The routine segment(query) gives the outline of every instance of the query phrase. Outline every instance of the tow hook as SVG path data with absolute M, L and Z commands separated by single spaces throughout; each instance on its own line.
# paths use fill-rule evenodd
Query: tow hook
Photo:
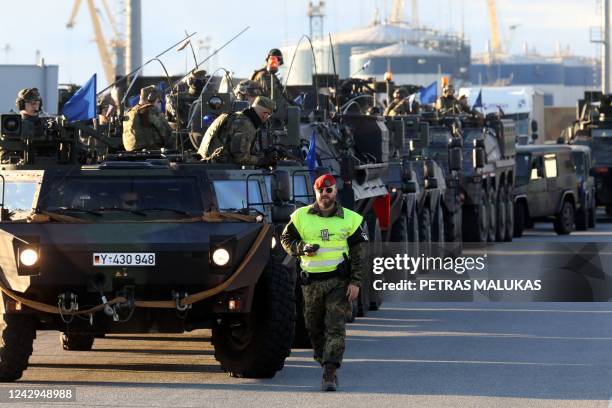
M 118 315 L 115 309 L 115 308 L 108 304 L 108 301 L 106 297 L 102 292 L 101 294 L 101 298 L 102 302 L 104 305 L 104 312 L 107 316 L 111 316 L 113 317 L 113 321 L 118 321 L 119 319 Z
M 58 295 L 58 306 L 62 313 L 69 313 L 77 311 L 79 307 L 77 300 L 77 295 L 71 292 L 66 292 Z
M 185 305 L 181 305 L 181 300 L 186 298 L 188 295 L 187 291 L 181 294 L 173 291 L 172 295 L 175 301 L 176 307 L 177 310 L 181 312 L 192 309 L 192 305 L 190 304 Z

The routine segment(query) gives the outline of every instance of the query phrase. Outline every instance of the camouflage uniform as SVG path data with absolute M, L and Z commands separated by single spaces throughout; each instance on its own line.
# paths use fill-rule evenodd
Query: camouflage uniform
M 40 101 L 39 112 L 42 108 L 42 98 L 37 88 L 26 88 L 19 91 L 16 100 L 16 106 L 22 119 L 22 132 L 21 134 L 23 138 L 32 139 L 38 139 L 42 137 L 44 132 L 41 117 L 29 115 L 25 110 L 25 103 L 31 101 Z
M 132 108 L 128 113 L 128 121 L 124 123 L 123 132 L 123 143 L 126 150 L 131 151 L 146 149 L 150 149 L 171 148 L 175 147 L 171 129 L 165 117 L 151 104 L 140 104 Z
M 224 114 L 215 119 L 215 120 L 207 130 L 199 148 L 198 153 L 205 160 L 217 163 L 233 163 L 243 165 L 258 165 L 261 161 L 261 157 L 250 153 L 256 140 L 257 128 L 250 118 L 246 115 L 245 111 L 228 114 Z
M 384 116 L 397 116 L 406 115 L 411 113 L 409 106 L 408 107 L 409 102 L 403 99 L 401 100 L 393 100 L 386 108 L 384 112 Z
M 275 101 L 278 113 L 283 115 L 287 108 L 288 102 L 285 95 L 283 86 L 276 75 L 269 72 L 264 68 L 257 71 L 255 71 L 251 78 L 261 90 L 261 95 L 267 96 Z
M 350 276 L 337 276 L 322 280 L 314 280 L 302 286 L 302 290 L 304 301 L 304 316 L 306 328 L 310 337 L 314 352 L 314 359 L 322 365 L 333 364 L 340 368 L 345 348 L 345 318 L 350 309 L 346 293 L 349 282 L 360 287 L 364 276 L 363 260 L 363 248 L 360 244 L 368 240 L 362 229 L 358 228 L 356 232 L 348 238 L 349 252 L 351 267 Z M 292 221 L 286 225 L 281 237 L 281 243 L 286 252 L 297 257 L 304 255 L 303 249 L 305 244 Z M 338 202 L 336 202 L 336 211 L 329 216 L 336 216 L 344 218 L 344 210 Z M 309 213 L 322 216 L 318 206 L 315 202 L 310 206 Z

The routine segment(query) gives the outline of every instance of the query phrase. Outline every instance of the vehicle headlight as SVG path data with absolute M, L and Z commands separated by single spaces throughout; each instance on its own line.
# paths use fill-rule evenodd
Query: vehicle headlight
M 28 248 L 20 252 L 20 260 L 21 264 L 25 266 L 30 267 L 36 264 L 39 258 L 38 252 L 32 249 Z
M 276 246 L 277 244 L 277 241 L 275 237 L 273 235 L 271 242 L 271 247 L 273 250 Z
M 218 248 L 213 251 L 212 256 L 212 262 L 218 266 L 224 266 L 228 264 L 230 260 L 230 255 L 228 251 L 226 249 L 222 248 Z

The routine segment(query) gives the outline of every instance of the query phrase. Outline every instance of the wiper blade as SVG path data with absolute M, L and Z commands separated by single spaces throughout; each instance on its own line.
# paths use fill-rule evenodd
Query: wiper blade
M 155 207 L 153 208 L 149 208 L 141 209 L 139 210 L 143 212 L 150 211 L 168 211 L 183 215 L 190 215 L 185 211 L 173 208 Z
M 116 207 L 101 207 L 94 210 L 97 211 L 114 211 L 127 212 L 141 216 L 146 216 L 146 214 L 138 210 L 124 208 Z
M 63 206 L 61 207 L 48 209 L 45 211 L 49 212 L 66 211 L 77 212 L 86 213 L 92 215 L 98 216 L 102 216 L 102 214 L 94 210 L 89 210 L 81 208 L 75 207 L 69 207 Z

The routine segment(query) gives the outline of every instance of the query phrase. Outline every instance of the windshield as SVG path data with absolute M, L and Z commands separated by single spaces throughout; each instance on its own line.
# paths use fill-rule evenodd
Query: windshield
M 46 200 L 41 206 L 43 210 L 52 211 L 64 210 L 77 212 L 82 211 L 101 211 L 126 210 L 155 213 L 161 210 L 185 213 L 203 213 L 202 204 L 195 177 L 97 177 L 69 177 L 47 196 Z M 151 217 L 155 214 L 145 214 Z
M 257 180 L 248 180 L 248 200 L 247 197 L 247 180 L 214 180 L 213 185 L 219 210 L 231 210 L 247 208 L 247 203 L 251 204 L 250 207 L 256 209 L 257 211 L 264 212 L 263 205 L 252 205 L 263 201 L 260 185 Z
M 38 185 L 38 183 L 34 181 L 13 181 L 7 180 L 7 181 L 4 187 L 4 196 L 2 196 L 2 191 L 0 188 L 0 202 L 4 202 L 4 208 L 14 215 L 10 216 L 12 220 L 21 219 L 30 214 L 34 206 Z
M 518 113 L 516 114 L 510 114 L 504 115 L 504 118 L 512 119 L 515 121 L 517 134 L 522 136 L 529 135 L 530 124 L 529 113 Z
M 293 201 L 300 202 L 306 204 L 311 201 L 312 195 L 309 196 L 306 181 L 306 176 L 302 174 L 302 175 L 295 174 L 292 178 L 291 189 L 291 198 Z M 268 201 L 272 201 L 271 193 L 272 189 L 271 184 L 272 176 L 267 174 L 264 178 L 266 186 L 267 192 Z
M 530 175 L 530 168 L 529 164 L 530 160 L 530 155 L 526 153 L 517 153 L 516 158 L 516 186 L 520 186 L 528 184 L 529 179 Z
M 612 165 L 612 129 L 593 129 L 592 132 L 593 137 L 591 146 L 593 165 Z

